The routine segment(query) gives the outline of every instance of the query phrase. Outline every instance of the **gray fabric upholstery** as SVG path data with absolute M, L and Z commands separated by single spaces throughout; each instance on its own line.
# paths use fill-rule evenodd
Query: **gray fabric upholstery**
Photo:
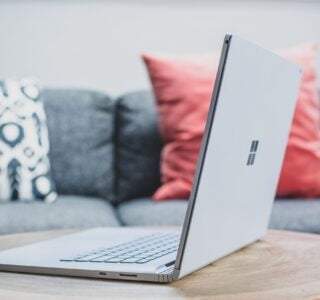
M 155 202 L 148 198 L 141 198 L 121 203 L 118 207 L 118 214 L 121 221 L 124 225 L 135 226 L 142 226 L 171 225 L 181 225 L 184 219 L 187 207 L 188 202 L 185 200 L 174 200 L 159 202 Z
M 281 199 L 275 202 L 272 213 L 270 222 L 269 227 L 275 229 L 287 230 L 296 231 L 316 233 L 320 234 L 320 199 L 312 199 L 314 200 L 306 199 L 293 199 L 289 200 Z
M 137 199 L 122 203 L 118 207 L 119 218 L 124 225 L 136 226 L 157 225 L 182 225 L 187 207 L 188 202 L 185 200 L 181 200 L 158 202 L 154 202 L 149 198 L 145 198 L 141 199 Z M 297 231 L 307 232 L 320 233 L 320 199 L 314 200 L 285 200 L 281 199 L 275 201 L 273 208 L 269 227 L 273 229 L 277 229 Z
M 31 203 L 14 202 L 1 204 L 0 211 L 0 234 L 31 231 L 50 230 L 66 228 L 86 228 L 104 226 L 119 226 L 120 224 L 116 216 L 116 212 L 110 203 L 104 199 L 70 196 L 60 196 L 56 202 L 48 204 L 38 201 Z
M 45 107 L 47 118 L 51 151 L 50 156 L 53 177 L 59 194 L 79 195 L 101 197 L 110 200 L 114 198 L 114 173 L 113 166 L 114 162 L 113 155 L 114 148 L 113 144 L 114 124 L 114 102 L 107 96 L 102 93 L 82 90 L 44 89 L 42 96 Z
M 116 130 L 115 134 L 116 150 L 116 171 L 117 177 L 116 186 L 117 202 L 138 197 L 150 196 L 160 184 L 160 177 L 159 162 L 162 143 L 158 128 L 155 102 L 151 92 L 143 91 L 145 92 L 136 92 L 127 94 L 119 98 L 116 102 Z

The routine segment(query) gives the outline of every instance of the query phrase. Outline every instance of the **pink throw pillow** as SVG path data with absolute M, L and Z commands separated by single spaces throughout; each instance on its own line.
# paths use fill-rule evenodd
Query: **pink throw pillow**
M 160 125 L 160 129 L 164 142 L 161 158 L 161 176 L 162 184 L 152 197 L 156 201 L 172 199 L 187 199 L 190 193 L 211 97 L 219 60 L 218 55 L 210 55 L 170 57 L 149 55 L 145 54 L 143 58 L 146 64 L 157 102 Z M 280 55 L 301 65 L 304 71 L 301 87 L 282 171 L 278 188 L 278 196 L 297 196 L 312 197 L 320 194 L 320 148 L 318 99 L 316 91 L 316 44 L 307 44 L 302 46 L 284 51 L 279 51 Z

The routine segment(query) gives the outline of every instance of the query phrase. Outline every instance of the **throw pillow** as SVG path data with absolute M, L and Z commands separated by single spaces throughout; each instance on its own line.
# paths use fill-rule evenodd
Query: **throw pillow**
M 218 55 L 214 56 L 210 55 L 201 56 L 165 57 L 145 55 L 143 57 L 146 63 L 152 83 L 157 102 L 158 110 L 160 132 L 163 138 L 164 146 L 161 155 L 161 160 L 160 167 L 162 184 L 156 191 L 153 196 L 153 200 L 178 199 L 187 199 L 190 193 L 195 169 L 204 129 L 212 91 L 219 60 Z
M 317 90 L 316 53 L 317 48 L 315 44 L 310 44 L 303 47 L 299 47 L 284 51 L 279 51 L 279 54 L 301 65 L 304 71 L 302 81 L 290 134 L 279 182 L 278 186 L 277 195 L 281 197 L 286 197 L 290 196 L 311 198 L 320 196 L 320 135 L 319 126 L 320 122 L 319 107 L 319 102 Z
M 42 200 L 46 202 L 52 202 L 56 200 L 57 196 L 52 178 L 50 172 L 50 165 L 48 156 L 49 150 L 48 132 L 46 122 L 46 118 L 43 105 L 39 99 L 40 94 L 40 90 L 36 82 L 31 79 L 27 79 L 15 80 L 9 79 L 0 81 L 0 201 L 14 201 L 18 200 L 27 201 L 34 199 Z
M 162 151 L 161 164 L 161 176 L 162 184 L 153 196 L 154 201 L 161 200 L 182 198 L 187 199 L 190 193 L 202 138 L 216 73 L 218 65 L 218 55 L 209 55 L 182 57 L 143 55 L 156 97 L 160 124 L 160 130 L 165 144 Z M 292 195 L 309 196 L 320 195 L 320 173 L 316 180 L 310 178 L 320 172 L 320 154 L 314 152 L 320 148 L 318 121 L 319 121 L 318 100 L 316 93 L 316 82 L 315 65 L 316 47 L 313 43 L 294 48 L 279 53 L 286 58 L 302 65 L 304 73 L 296 111 L 295 112 L 293 128 L 291 132 L 286 157 L 278 191 L 279 195 Z M 291 184 L 293 177 L 302 179 L 293 181 L 301 185 Z M 299 139 L 304 141 L 301 145 Z

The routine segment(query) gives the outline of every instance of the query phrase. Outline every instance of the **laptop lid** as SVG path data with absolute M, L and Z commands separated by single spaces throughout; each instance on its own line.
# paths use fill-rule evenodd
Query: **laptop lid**
M 179 278 L 216 260 L 260 238 L 266 232 L 291 125 L 301 78 L 301 71 L 299 67 L 266 50 L 235 36 L 226 35 L 224 42 L 218 72 L 199 158 L 175 266 L 175 271 L 179 274 Z

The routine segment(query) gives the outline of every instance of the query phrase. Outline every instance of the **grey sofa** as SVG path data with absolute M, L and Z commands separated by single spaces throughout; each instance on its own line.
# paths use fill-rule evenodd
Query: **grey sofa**
M 45 89 L 42 95 L 47 115 L 51 148 L 50 157 L 54 178 L 60 198 L 53 205 L 35 201 L 28 203 L 15 202 L 0 204 L 0 234 L 19 232 L 71 228 L 88 228 L 97 226 L 166 225 L 182 224 L 187 206 L 187 200 L 173 200 L 157 203 L 153 202 L 150 197 L 160 183 L 159 161 L 162 142 L 158 130 L 154 98 L 149 91 L 133 92 L 114 99 L 101 92 L 65 89 Z M 276 199 L 270 223 L 270 228 L 320 233 L 320 200 L 288 199 Z

